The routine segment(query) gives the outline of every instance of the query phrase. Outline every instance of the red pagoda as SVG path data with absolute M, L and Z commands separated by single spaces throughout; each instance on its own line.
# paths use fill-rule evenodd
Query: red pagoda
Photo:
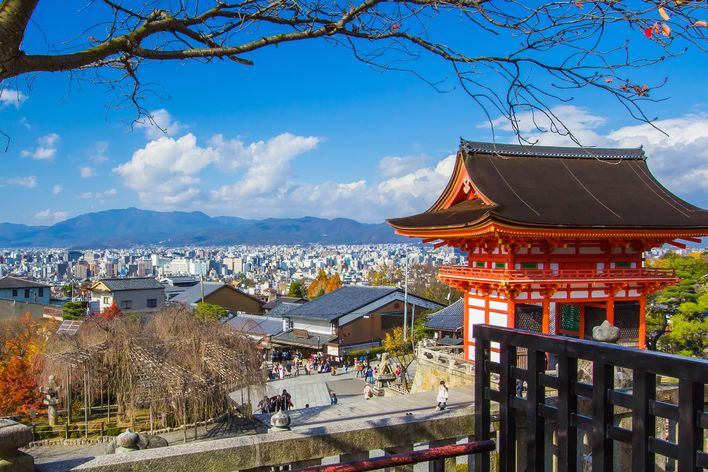
M 482 323 L 589 339 L 593 327 L 605 320 L 620 328 L 621 343 L 644 348 L 646 296 L 678 281 L 671 270 L 644 267 L 644 251 L 667 244 L 684 249 L 684 241 L 700 243 L 699 237 L 708 235 L 708 212 L 682 200 L 663 187 L 650 173 L 643 149 L 570 148 L 489 144 L 462 140 L 451 180 L 431 209 L 417 215 L 387 220 L 399 234 L 457 248 L 468 253 L 467 266 L 441 267 L 438 278 L 464 293 L 465 357 L 474 360 L 472 325 Z

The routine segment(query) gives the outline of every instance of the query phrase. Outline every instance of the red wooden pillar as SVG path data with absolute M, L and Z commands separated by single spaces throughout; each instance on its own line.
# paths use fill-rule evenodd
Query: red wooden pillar
M 646 295 L 641 295 L 639 299 L 639 318 L 638 341 L 638 346 L 641 350 L 646 348 L 646 319 L 645 321 L 646 313 Z
M 615 325 L 614 314 L 614 298 L 615 297 L 611 296 L 607 298 L 606 307 L 606 319 L 610 324 L 614 326 Z
M 515 324 L 515 302 L 511 299 L 510 298 L 507 302 L 507 327 L 512 328 L 512 329 L 516 327 Z
M 548 298 L 544 298 L 542 306 L 543 306 L 542 323 L 542 333 L 546 334 L 550 334 L 550 302 Z

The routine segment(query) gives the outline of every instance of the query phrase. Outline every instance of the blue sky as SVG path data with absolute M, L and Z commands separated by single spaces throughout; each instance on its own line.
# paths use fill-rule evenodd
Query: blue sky
M 0 221 L 47 225 L 89 211 L 130 207 L 164 210 L 200 210 L 212 215 L 231 215 L 253 218 L 297 216 L 349 217 L 369 223 L 424 210 L 434 201 L 450 175 L 459 137 L 489 141 L 492 137 L 481 110 L 457 85 L 448 66 L 434 59 L 423 60 L 417 66 L 428 78 L 445 81 L 446 93 L 439 93 L 412 75 L 394 72 L 379 73 L 356 61 L 349 53 L 324 42 L 285 45 L 253 54 L 254 68 L 224 62 L 215 64 L 184 63 L 150 64 L 143 71 L 143 77 L 163 99 L 154 96 L 144 103 L 167 133 L 143 123 L 133 123 L 134 109 L 110 107 L 117 94 L 90 83 L 89 73 L 80 81 L 63 74 L 43 74 L 0 85 L 0 129 L 11 137 L 8 150 L 0 156 L 3 162 L 0 184 Z M 692 54 L 645 71 L 649 79 L 670 77 L 660 94 L 670 99 L 646 107 L 669 137 L 633 120 L 609 97 L 579 93 L 575 100 L 556 107 L 585 144 L 601 146 L 645 146 L 653 172 L 673 191 L 699 206 L 708 207 L 708 118 L 704 93 L 707 81 L 703 56 Z M 50 41 L 61 42 L 61 25 L 72 24 L 74 16 L 46 9 L 37 17 Z M 557 135 L 538 135 L 544 144 L 565 144 Z M 511 134 L 500 122 L 497 139 L 509 142 Z M 452 39 L 464 42 L 466 32 L 455 31 Z M 35 34 L 26 47 L 42 47 Z M 531 122 L 521 119 L 522 129 Z M 526 134 L 537 136 L 529 126 Z

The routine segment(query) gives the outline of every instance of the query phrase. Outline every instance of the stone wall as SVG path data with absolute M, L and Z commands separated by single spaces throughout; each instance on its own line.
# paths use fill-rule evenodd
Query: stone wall
M 464 359 L 462 350 L 458 348 L 440 347 L 424 347 L 419 344 L 416 354 L 416 372 L 411 389 L 411 393 L 436 390 L 443 379 L 449 388 L 474 385 L 474 364 Z

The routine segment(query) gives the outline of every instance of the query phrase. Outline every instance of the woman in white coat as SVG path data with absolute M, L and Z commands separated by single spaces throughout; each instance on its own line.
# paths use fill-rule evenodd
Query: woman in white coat
M 438 392 L 436 400 L 437 402 L 436 411 L 445 410 L 448 397 L 448 390 L 446 386 L 445 387 L 445 382 L 441 380 L 440 383 Z

